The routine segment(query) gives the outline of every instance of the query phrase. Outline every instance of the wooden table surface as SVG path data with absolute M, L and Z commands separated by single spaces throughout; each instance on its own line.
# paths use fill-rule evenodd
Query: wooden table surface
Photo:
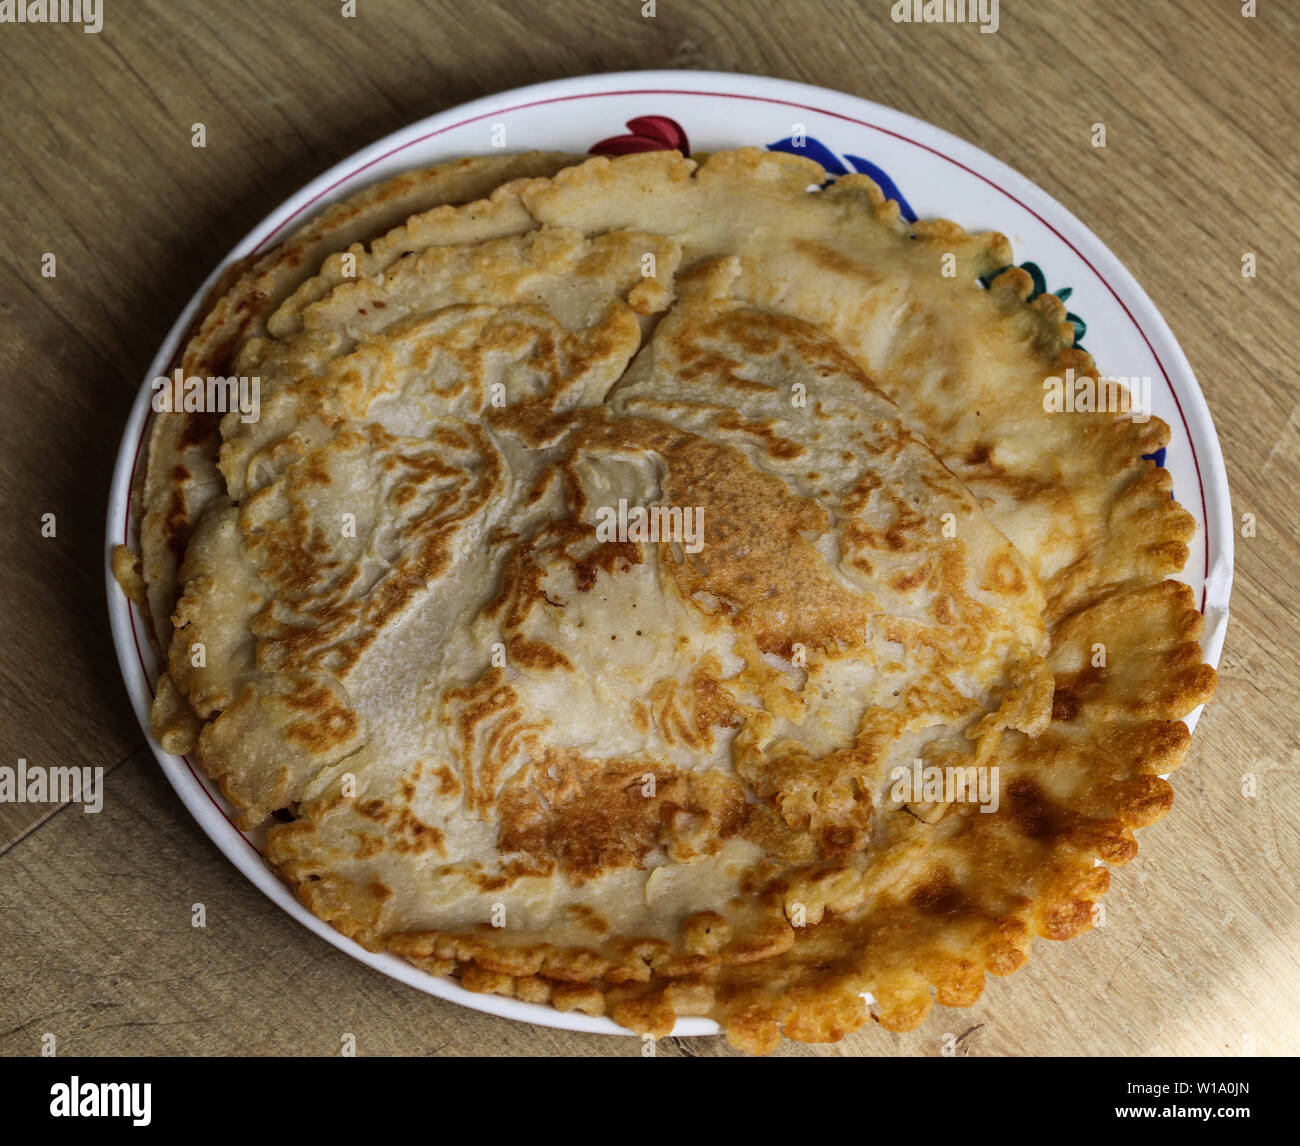
M 52 1034 L 60 1054 L 336 1054 L 350 1032 L 360 1054 L 640 1054 L 639 1042 L 537 1028 L 472 1012 L 407 988 L 352 960 L 290 919 L 240 876 L 196 826 L 164 779 L 127 704 L 107 630 L 102 569 L 105 496 L 123 422 L 156 348 L 200 281 L 252 225 L 307 180 L 363 145 L 418 118 L 507 87 L 592 72 L 677 66 L 760 73 L 821 84 L 894 106 L 967 139 L 1026 174 L 1081 218 L 1124 260 L 1170 322 L 1207 394 L 1227 459 L 1236 516 L 1255 514 L 1256 537 L 1237 536 L 1236 585 L 1218 695 L 1201 720 L 1167 820 L 1141 833 L 1137 860 L 1114 874 L 1105 926 L 1065 945 L 1037 941 L 1031 964 L 964 1011 L 940 1010 L 906 1036 L 868 1028 L 831 1047 L 783 1046 L 782 1055 L 940 1054 L 950 1033 L 961 1055 L 1295 1054 L 1300 1048 L 1297 659 L 1300 636 L 1300 406 L 1292 351 L 1300 281 L 1299 4 L 1262 0 L 1251 19 L 1236 0 L 1003 0 L 996 35 L 967 26 L 893 24 L 890 0 L 658 0 L 654 18 L 642 17 L 642 0 L 358 0 L 356 18 L 343 18 L 341 0 L 104 0 L 105 30 L 92 36 L 73 26 L 0 25 L 0 306 L 6 417 L 0 421 L 0 763 L 106 768 L 106 804 L 97 816 L 60 805 L 0 804 L 0 1054 L 35 1054 Z M 660 1055 L 730 1055 L 721 1038 L 666 1040 Z M 191 125 L 206 124 L 207 149 L 191 147 Z M 191 927 L 192 904 L 206 905 L 207 928 Z M 1243 278 L 1242 254 L 1256 254 L 1257 277 Z M 1096 122 L 1106 124 L 1107 147 L 1090 145 Z M 57 256 L 57 276 L 42 277 L 44 254 Z M 1256 796 L 1242 796 L 1244 774 L 1256 776 Z M 44 514 L 55 514 L 55 537 L 42 536 Z

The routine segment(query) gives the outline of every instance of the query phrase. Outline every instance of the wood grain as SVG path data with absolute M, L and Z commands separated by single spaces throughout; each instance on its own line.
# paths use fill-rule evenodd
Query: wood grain
M 1255 515 L 1258 535 L 1238 538 L 1233 614 L 1216 699 L 1203 716 L 1168 819 L 1142 834 L 1139 858 L 1114 877 L 1105 926 L 1067 945 L 1036 944 L 1032 964 L 965 1011 L 937 1011 L 919 1031 L 900 1036 L 869 1028 L 832 1047 L 784 1046 L 781 1055 L 939 1054 L 949 1033 L 961 1054 L 1293 1054 L 1300 1050 L 1300 785 L 1300 668 L 1300 399 L 1291 350 L 1300 277 L 1297 128 L 1300 58 L 1296 8 L 1259 0 L 1257 18 L 1211 0 L 1002 2 L 996 36 L 965 26 L 892 24 L 887 0 L 658 1 L 654 19 L 642 18 L 640 0 L 456 3 L 449 0 L 359 0 L 354 20 L 329 0 L 105 0 L 105 31 L 94 36 L 66 26 L 0 26 L 0 268 L 0 359 L 8 415 L 0 422 L 3 558 L 0 568 L 0 761 L 108 768 L 107 804 L 99 816 L 50 805 L 0 804 L 0 1054 L 33 1054 L 48 1031 L 66 1054 L 333 1054 L 351 1032 L 363 1054 L 639 1054 L 639 1043 L 515 1025 L 426 997 L 354 962 L 289 919 L 239 876 L 194 825 L 146 750 L 119 681 L 103 611 L 103 505 L 122 423 L 153 352 L 188 296 L 249 227 L 312 176 L 377 137 L 435 111 L 512 86 L 589 72 L 669 66 L 753 72 L 823 84 L 894 106 L 966 138 L 1030 176 L 1088 224 L 1129 266 L 1166 317 L 1191 360 L 1217 420 L 1237 512 Z M 667 1040 L 659 1054 L 728 1055 L 721 1039 Z M 193 123 L 206 124 L 208 147 L 190 146 Z M 1257 278 L 1240 274 L 1245 252 L 1257 254 Z M 1096 122 L 1107 125 L 1107 147 L 1089 145 Z M 192 904 L 205 904 L 207 927 L 191 927 Z M 41 276 L 44 253 L 57 255 L 57 277 Z M 1257 777 L 1257 796 L 1242 796 L 1243 775 Z M 55 514 L 56 536 L 41 536 L 46 513 Z

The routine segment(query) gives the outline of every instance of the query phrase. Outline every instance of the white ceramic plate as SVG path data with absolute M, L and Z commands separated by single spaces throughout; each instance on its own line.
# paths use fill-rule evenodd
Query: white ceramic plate
M 1232 570 L 1233 534 L 1226 474 L 1211 418 L 1188 362 L 1147 295 L 1116 258 L 1086 227 L 1033 183 L 970 144 L 897 111 L 827 89 L 761 77 L 707 72 L 665 71 L 597 75 L 547 83 L 488 97 L 425 119 L 370 146 L 320 176 L 272 212 L 218 266 L 179 316 L 150 366 L 122 438 L 109 501 L 106 561 L 116 543 L 137 544 L 129 497 L 150 420 L 150 380 L 166 373 L 202 301 L 227 264 L 273 245 L 322 207 L 395 173 L 465 155 L 538 149 L 585 152 L 599 141 L 629 133 L 628 120 L 666 117 L 631 125 L 631 133 L 667 134 L 693 150 L 710 151 L 749 145 L 790 150 L 792 137 L 830 170 L 863 170 L 913 216 L 950 218 L 971 230 L 1000 230 L 1012 240 L 1017 262 L 1033 261 L 1054 293 L 1071 287 L 1067 307 L 1087 322 L 1083 344 L 1108 376 L 1150 377 L 1154 412 L 1172 427 L 1165 460 L 1180 502 L 1196 517 L 1198 530 L 1183 579 L 1193 587 L 1206 618 L 1204 644 L 1207 660 L 1217 665 L 1223 642 Z M 478 1010 L 548 1026 L 600 1033 L 627 1033 L 611 1021 L 464 990 L 452 979 L 429 976 L 396 957 L 369 953 L 309 913 L 263 861 L 254 840 L 235 829 L 222 796 L 189 760 L 167 754 L 150 740 L 164 772 L 202 828 L 248 878 L 301 923 L 359 960 L 416 988 Z M 146 736 L 157 662 L 134 611 L 116 584 L 108 566 L 107 575 L 112 631 L 125 684 Z M 682 1019 L 674 1035 L 717 1033 L 711 1020 Z

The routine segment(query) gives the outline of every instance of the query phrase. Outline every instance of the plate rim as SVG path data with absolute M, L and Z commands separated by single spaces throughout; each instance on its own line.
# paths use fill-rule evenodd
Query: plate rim
M 1233 568 L 1234 533 L 1226 468 L 1209 406 L 1189 362 L 1166 320 L 1136 279 L 1106 244 L 1055 198 L 995 156 L 931 123 L 871 100 L 811 84 L 746 73 L 655 69 L 599 73 L 553 80 L 495 93 L 439 111 L 398 129 L 340 160 L 274 207 L 244 235 L 199 286 L 160 343 L 133 403 L 118 448 L 109 495 L 105 535 L 105 582 L 114 650 L 123 682 L 149 748 L 190 815 L 223 855 L 266 896 L 311 931 L 369 967 L 426 993 L 477 1011 L 553 1028 L 600 1034 L 633 1034 L 610 1020 L 501 996 L 469 992 L 446 976 L 432 976 L 393 955 L 368 951 L 311 913 L 282 881 L 212 796 L 210 784 L 187 759 L 168 754 L 153 740 L 149 715 L 153 697 L 134 608 L 113 577 L 112 556 L 115 546 L 133 537 L 132 494 L 136 469 L 146 444 L 151 379 L 168 372 L 196 315 L 219 278 L 234 262 L 266 247 L 346 183 L 365 185 L 365 173 L 392 155 L 479 120 L 545 104 L 612 96 L 659 95 L 738 98 L 800 108 L 888 134 L 958 165 L 1003 193 L 1049 228 L 1091 268 L 1133 322 L 1167 378 L 1184 423 L 1201 486 L 1206 578 L 1201 603 L 1207 623 L 1202 645 L 1207 663 L 1218 666 L 1226 633 Z M 720 1027 L 710 1018 L 682 1018 L 673 1029 L 673 1037 L 720 1033 Z M 1185 719 L 1194 728 L 1200 707 Z

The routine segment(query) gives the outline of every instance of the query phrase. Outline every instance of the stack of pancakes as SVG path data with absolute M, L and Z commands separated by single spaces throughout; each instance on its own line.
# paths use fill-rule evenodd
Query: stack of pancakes
M 195 754 L 250 828 L 268 824 L 266 855 L 312 911 L 372 950 L 386 949 L 471 988 L 611 1017 L 635 1031 L 666 1035 L 678 1015 L 712 1015 L 744 1049 L 836 1038 L 874 1018 L 893 1031 L 915 1027 L 933 1004 L 962 1005 L 1025 961 L 1032 934 L 1065 939 L 1087 928 L 1113 865 L 1136 853 L 1132 830 L 1164 815 L 1189 733 L 1179 719 L 1213 692 L 1190 590 L 1175 582 L 1195 526 L 1148 455 L 1169 437 L 1159 420 L 1044 410 L 1044 379 L 1097 374 L 1058 301 L 1013 267 L 1008 240 L 941 221 L 909 225 L 864 175 L 835 180 L 806 158 L 742 149 L 695 162 L 670 151 L 594 159 L 548 154 L 466 159 L 383 183 L 326 212 L 271 253 L 227 275 L 183 351 L 184 375 L 258 377 L 260 414 L 158 413 L 142 482 L 140 554 L 118 553 L 166 660 L 154 707 L 155 734 L 168 751 Z M 617 507 L 659 511 L 663 533 L 607 530 Z M 979 778 L 980 803 L 947 785 L 909 787 L 904 775 Z

